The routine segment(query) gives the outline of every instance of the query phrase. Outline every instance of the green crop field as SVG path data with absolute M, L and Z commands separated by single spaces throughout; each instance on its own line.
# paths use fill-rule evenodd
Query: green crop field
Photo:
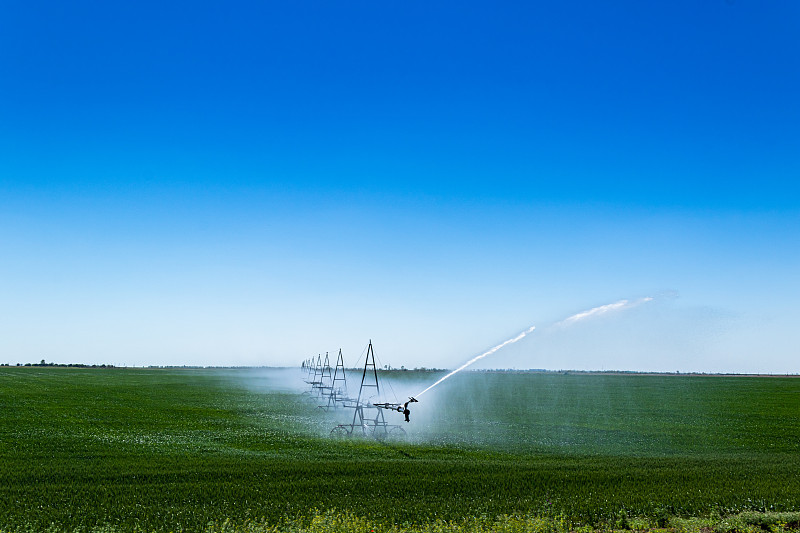
M 253 530 L 254 524 L 326 530 L 406 528 L 434 531 L 449 524 L 472 530 L 534 531 L 594 528 L 668 525 L 675 529 L 689 519 L 758 516 L 748 523 L 774 529 L 796 520 L 800 509 L 800 379 L 771 377 L 671 376 L 462 372 L 420 398 L 407 425 L 399 413 L 386 413 L 409 432 L 407 441 L 331 440 L 327 434 L 341 416 L 324 412 L 302 391 L 300 370 L 240 369 L 95 369 L 43 367 L 1 367 L 0 372 L 0 531 L 90 531 Z M 385 383 L 401 398 L 418 392 L 441 374 L 422 372 L 392 372 Z

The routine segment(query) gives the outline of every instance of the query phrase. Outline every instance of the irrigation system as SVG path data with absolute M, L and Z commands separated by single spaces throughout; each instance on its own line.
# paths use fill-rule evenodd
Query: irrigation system
M 381 386 L 371 339 L 367 348 L 357 396 L 354 398 L 348 395 L 344 359 L 340 348 L 335 365 L 331 367 L 328 352 L 324 357 L 320 354 L 315 358 L 310 358 L 303 362 L 301 367 L 306 373 L 305 381 L 310 387 L 308 394 L 317 402 L 319 407 L 325 411 L 336 410 L 352 410 L 353 414 L 352 419 L 347 415 L 349 422 L 336 425 L 330 433 L 333 438 L 346 438 L 356 436 L 372 437 L 378 440 L 401 439 L 407 434 L 401 425 L 387 422 L 384 411 L 395 411 L 403 414 L 408 423 L 410 411 L 408 405 L 418 401 L 411 396 L 405 403 L 383 401 Z
M 530 326 L 528 329 L 467 361 L 403 403 L 381 401 L 381 388 L 371 339 L 366 350 L 366 355 L 358 393 L 355 399 L 348 397 L 344 363 L 341 348 L 338 354 L 335 369 L 331 369 L 329 356 L 327 352 L 323 361 L 321 354 L 314 358 L 309 358 L 300 365 L 306 372 L 306 381 L 310 386 L 311 396 L 324 402 L 319 407 L 326 410 L 337 409 L 353 409 L 352 422 L 338 425 L 332 429 L 331 436 L 346 437 L 357 435 L 370 436 L 380 440 L 390 437 L 400 437 L 405 435 L 405 431 L 400 425 L 387 423 L 383 411 L 396 411 L 405 415 L 405 422 L 409 421 L 409 404 L 417 402 L 416 398 L 421 396 L 444 381 L 478 361 L 524 338 L 535 330 L 536 326 Z M 592 317 L 637 306 L 655 300 L 652 296 L 632 301 L 621 300 L 614 303 L 595 307 L 571 316 L 551 327 L 567 327 Z

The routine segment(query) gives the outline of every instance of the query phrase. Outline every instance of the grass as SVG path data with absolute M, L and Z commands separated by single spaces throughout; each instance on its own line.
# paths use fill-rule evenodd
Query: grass
M 733 530 L 792 528 L 791 514 L 800 511 L 800 379 L 758 378 L 471 373 L 455 376 L 423 397 L 412 413 L 409 443 L 382 443 L 361 440 L 337 442 L 324 437 L 335 422 L 285 383 L 298 380 L 296 371 L 165 369 L 84 369 L 3 367 L 0 371 L 0 531 L 31 530 L 202 531 L 265 531 L 275 525 L 295 531 L 350 531 L 336 521 L 398 531 L 443 531 L 454 524 L 466 531 L 557 531 L 556 527 L 591 528 L 663 524 L 680 531 L 703 527 Z M 403 395 L 433 381 L 431 373 L 393 373 L 392 388 Z M 746 517 L 760 516 L 761 523 L 748 523 Z M 767 524 L 766 516 L 784 517 Z

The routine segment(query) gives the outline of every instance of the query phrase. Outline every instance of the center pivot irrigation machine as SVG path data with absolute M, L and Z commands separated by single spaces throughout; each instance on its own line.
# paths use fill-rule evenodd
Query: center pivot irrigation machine
M 321 355 L 303 362 L 302 367 L 306 373 L 306 381 L 310 386 L 309 394 L 322 403 L 318 406 L 325 410 L 353 409 L 352 422 L 339 424 L 331 430 L 331 436 L 337 438 L 356 436 L 368 436 L 379 440 L 404 438 L 406 433 L 401 425 L 388 423 L 384 416 L 384 411 L 395 411 L 404 415 L 405 422 L 409 422 L 410 409 L 409 404 L 418 401 L 411 396 L 405 403 L 379 401 L 386 399 L 381 396 L 381 386 L 371 340 L 367 348 L 358 396 L 354 399 L 348 396 L 344 362 L 342 352 L 340 348 L 334 370 L 331 367 L 328 353 L 323 360 Z

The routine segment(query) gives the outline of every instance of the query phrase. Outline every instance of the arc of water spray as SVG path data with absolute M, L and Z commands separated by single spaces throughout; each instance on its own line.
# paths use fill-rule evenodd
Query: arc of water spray
M 647 297 L 632 301 L 624 299 L 611 304 L 602 305 L 573 315 L 557 323 L 556 326 L 566 326 L 591 317 L 604 314 L 612 311 L 624 309 L 636 306 L 653 300 L 653 297 Z
M 611 311 L 624 309 L 636 306 L 653 300 L 653 297 L 645 297 L 637 300 L 631 301 L 624 299 L 614 303 L 600 306 L 575 314 L 555 324 L 557 326 L 566 326 L 594 316 L 601 315 Z M 483 358 L 494 353 L 505 346 L 519 341 L 534 330 L 536 326 L 531 326 L 529 329 L 512 338 L 473 358 L 440 379 L 415 396 L 418 397 L 447 379 L 457 373 Z
M 416 395 L 414 397 L 418 397 L 445 380 L 483 358 L 494 353 L 509 344 L 515 343 L 523 338 L 534 330 L 536 326 L 531 326 L 530 328 L 524 331 L 515 337 L 507 340 L 485 352 L 471 359 L 459 367 L 443 377 Z

